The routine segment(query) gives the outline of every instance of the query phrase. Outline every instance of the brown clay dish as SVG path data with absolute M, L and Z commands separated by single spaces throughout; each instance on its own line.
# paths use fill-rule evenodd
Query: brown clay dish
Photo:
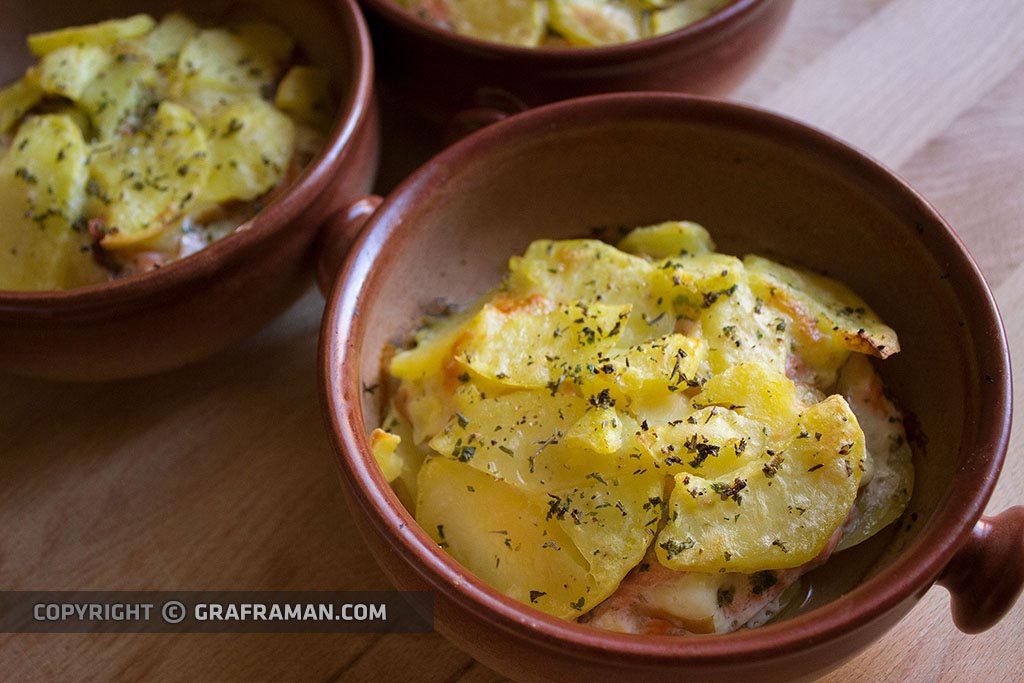
M 88 3 L 16 3 L 5 9 L 2 30 L 4 48 L 0 82 L 7 83 L 18 77 L 32 60 L 24 44 L 27 33 L 147 12 L 159 17 L 173 9 L 212 23 L 229 11 L 248 7 L 288 29 L 313 63 L 328 69 L 338 100 L 335 123 L 323 149 L 292 186 L 239 231 L 192 256 L 158 270 L 107 283 L 63 291 L 35 292 L 0 291 L 0 371 L 67 380 L 103 380 L 148 374 L 194 361 L 261 327 L 287 307 L 307 286 L 311 269 L 310 251 L 319 227 L 334 209 L 369 190 L 375 174 L 379 142 L 377 114 L 372 91 L 373 65 L 368 32 L 354 0 L 297 0 L 287 6 L 267 0 L 240 5 L 224 0 L 177 2 L 147 2 L 104 0 Z
M 995 518 L 981 518 L 1006 453 L 1011 415 L 1010 369 L 1006 340 L 995 303 L 980 272 L 952 229 L 916 192 L 879 164 L 823 133 L 775 115 L 735 104 L 671 95 L 607 95 L 543 107 L 486 128 L 436 157 L 406 181 L 374 212 L 375 200 L 362 200 L 334 228 L 319 271 L 325 282 L 338 253 L 366 223 L 330 294 L 320 340 L 323 406 L 353 517 L 384 570 L 399 588 L 433 590 L 437 630 L 487 665 L 518 680 L 652 680 L 678 676 L 705 681 L 798 681 L 821 675 L 852 657 L 900 620 L 936 581 L 952 591 L 954 621 L 965 632 L 978 632 L 994 624 L 1013 603 L 1024 582 L 1024 508 L 1016 507 Z M 812 576 L 813 592 L 800 612 L 776 623 L 728 635 L 685 638 L 622 635 L 552 618 L 503 596 L 470 575 L 428 537 L 394 495 L 372 457 L 366 434 L 379 422 L 379 356 L 386 342 L 402 337 L 435 297 L 465 303 L 498 283 L 508 258 L 534 239 L 589 235 L 595 230 L 652 223 L 669 218 L 688 218 L 706 226 L 726 253 L 764 253 L 826 272 L 855 288 L 899 333 L 904 351 L 880 367 L 897 400 L 918 418 L 917 482 L 908 512 L 898 526 L 855 552 L 838 554 Z
M 475 40 L 423 21 L 391 0 L 361 0 L 372 30 L 379 69 L 385 87 L 409 107 L 437 123 L 454 125 L 454 133 L 479 127 L 519 110 L 573 97 L 623 91 L 663 91 L 715 95 L 729 92 L 756 66 L 781 29 L 794 0 L 738 0 L 714 14 L 679 31 L 646 40 L 604 47 L 584 48 L 518 47 Z

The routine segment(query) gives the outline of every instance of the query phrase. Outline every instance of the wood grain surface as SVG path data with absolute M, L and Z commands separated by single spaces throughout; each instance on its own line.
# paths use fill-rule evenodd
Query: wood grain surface
M 0 376 L 0 586 L 4 589 L 93 590 L 144 589 L 365 589 L 389 587 L 349 522 L 317 405 L 316 342 L 323 300 L 312 291 L 271 327 L 235 348 L 185 370 L 145 380 L 102 385 L 59 385 Z M 778 45 L 735 97 L 796 116 L 847 138 L 908 178 L 956 227 L 995 289 L 1013 349 L 1017 405 L 1024 405 L 1024 8 L 1022 0 L 800 0 Z M 504 680 L 436 636 L 305 635 L 0 635 L 0 680 L 460 681 L 466 683 Z M 951 626 L 946 592 L 935 587 L 893 632 L 825 680 L 831 683 L 884 681 L 1009 683 L 1024 680 L 1024 603 L 984 636 L 963 636 Z M 993 513 L 1024 500 L 1024 420 L 1016 420 L 1009 458 L 990 508 Z

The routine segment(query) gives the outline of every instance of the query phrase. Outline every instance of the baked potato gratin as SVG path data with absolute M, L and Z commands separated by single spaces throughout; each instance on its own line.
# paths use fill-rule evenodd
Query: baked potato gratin
M 145 14 L 28 36 L 29 49 L 40 60 L 17 81 L 0 91 L 0 290 L 50 290 L 71 288 L 155 268 L 187 255 L 228 234 L 253 216 L 274 189 L 293 179 L 321 146 L 332 115 L 326 71 L 294 63 L 294 40 L 275 24 L 254 20 L 206 30 L 182 15 L 172 13 L 158 22 Z
M 596 47 L 636 41 L 673 32 L 701 20 L 729 4 L 733 0 L 394 0 L 424 21 L 475 39 L 524 47 Z
M 868 357 L 886 358 L 900 350 L 896 336 L 855 293 L 834 280 L 752 255 L 742 260 L 716 252 L 707 231 L 693 223 L 670 222 L 634 230 L 615 247 L 597 240 L 538 241 L 513 259 L 504 285 L 465 311 L 427 320 L 409 349 L 384 351 L 388 413 L 370 438 L 379 467 L 425 531 L 446 551 L 490 586 L 545 613 L 630 633 L 720 633 L 758 624 L 777 613 L 801 575 L 826 561 L 830 554 L 862 542 L 897 519 L 907 505 L 913 485 L 913 464 L 901 414 L 890 400 Z

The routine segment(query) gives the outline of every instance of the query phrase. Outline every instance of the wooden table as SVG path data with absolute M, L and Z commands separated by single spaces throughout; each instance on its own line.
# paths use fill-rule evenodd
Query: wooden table
M 367 589 L 388 587 L 348 519 L 317 404 L 315 349 L 323 299 L 312 291 L 287 314 L 255 338 L 198 365 L 156 378 L 105 385 L 67 386 L 0 377 L 0 586 L 6 589 Z M 781 40 L 757 73 L 736 94 L 740 99 L 787 112 L 839 134 L 895 168 L 923 192 L 956 227 L 986 273 L 1002 307 L 1015 358 L 1018 405 L 1024 405 L 1024 8 L 1022 0 L 800 0 Z M 402 680 L 482 682 L 502 679 L 436 636 L 226 635 L 0 635 L 0 677 L 4 680 Z M 951 626 L 946 592 L 935 588 L 893 633 L 825 680 L 835 683 L 863 680 L 1019 682 L 1024 670 L 1024 603 L 983 637 L 963 636 Z M 1024 420 L 1017 420 L 1008 461 L 991 506 L 995 512 L 1024 499 Z

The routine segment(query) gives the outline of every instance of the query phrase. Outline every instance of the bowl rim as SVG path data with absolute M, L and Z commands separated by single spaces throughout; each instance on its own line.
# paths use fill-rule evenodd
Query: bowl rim
M 548 62 L 554 65 L 568 67 L 624 61 L 662 51 L 691 40 L 695 43 L 729 24 L 742 21 L 765 5 L 779 0 L 736 0 L 705 17 L 672 32 L 639 40 L 605 46 L 564 48 L 516 46 L 469 37 L 427 22 L 400 6 L 393 0 L 359 0 L 388 20 L 417 35 L 462 50 L 485 54 L 496 59 L 518 59 L 524 61 Z
M 374 74 L 374 63 L 370 34 L 356 0 L 328 0 L 320 4 L 335 15 L 341 32 L 350 47 L 348 71 L 348 90 L 338 106 L 328 138 L 323 147 L 292 184 L 269 202 L 251 219 L 237 227 L 232 233 L 194 253 L 160 268 L 104 282 L 63 290 L 0 290 L 0 313 L 21 319 L 36 315 L 50 318 L 55 311 L 78 311 L 99 312 L 114 304 L 142 302 L 147 304 L 190 282 L 217 276 L 228 264 L 285 229 L 303 210 L 320 196 L 335 173 L 371 110 Z
M 318 368 L 322 410 L 350 505 L 359 505 L 371 527 L 406 558 L 405 563 L 432 590 L 506 632 L 522 635 L 540 648 L 589 657 L 617 656 L 617 661 L 707 664 L 735 663 L 737 656 L 766 660 L 833 641 L 883 621 L 890 612 L 917 599 L 936 580 L 971 533 L 993 491 L 1007 449 L 1012 411 L 1012 391 L 1007 340 L 993 295 L 975 261 L 953 229 L 919 193 L 882 164 L 827 133 L 777 113 L 734 102 L 670 93 L 632 93 L 592 96 L 539 107 L 478 131 L 430 160 L 394 190 L 370 219 L 353 247 L 329 294 L 321 329 Z M 884 570 L 837 600 L 785 621 L 735 633 L 687 638 L 675 636 L 639 636 L 608 632 L 553 617 L 513 600 L 480 581 L 437 546 L 398 500 L 373 459 L 362 417 L 359 360 L 363 323 L 359 311 L 375 263 L 390 241 L 411 230 L 413 221 L 387 221 L 385 217 L 408 214 L 406 197 L 428 190 L 460 165 L 546 128 L 604 122 L 639 115 L 668 117 L 760 132 L 764 136 L 791 142 L 822 156 L 845 173 L 857 173 L 897 194 L 889 204 L 908 206 L 938 229 L 917 234 L 934 258 L 944 253 L 964 286 L 956 291 L 956 300 L 972 304 L 964 309 L 965 318 L 981 323 L 969 351 L 978 362 L 977 372 L 988 372 L 977 399 L 986 406 L 973 431 L 965 431 L 960 445 L 988 464 L 984 471 L 957 469 L 949 486 L 959 492 L 955 504 L 947 494 L 914 540 Z

